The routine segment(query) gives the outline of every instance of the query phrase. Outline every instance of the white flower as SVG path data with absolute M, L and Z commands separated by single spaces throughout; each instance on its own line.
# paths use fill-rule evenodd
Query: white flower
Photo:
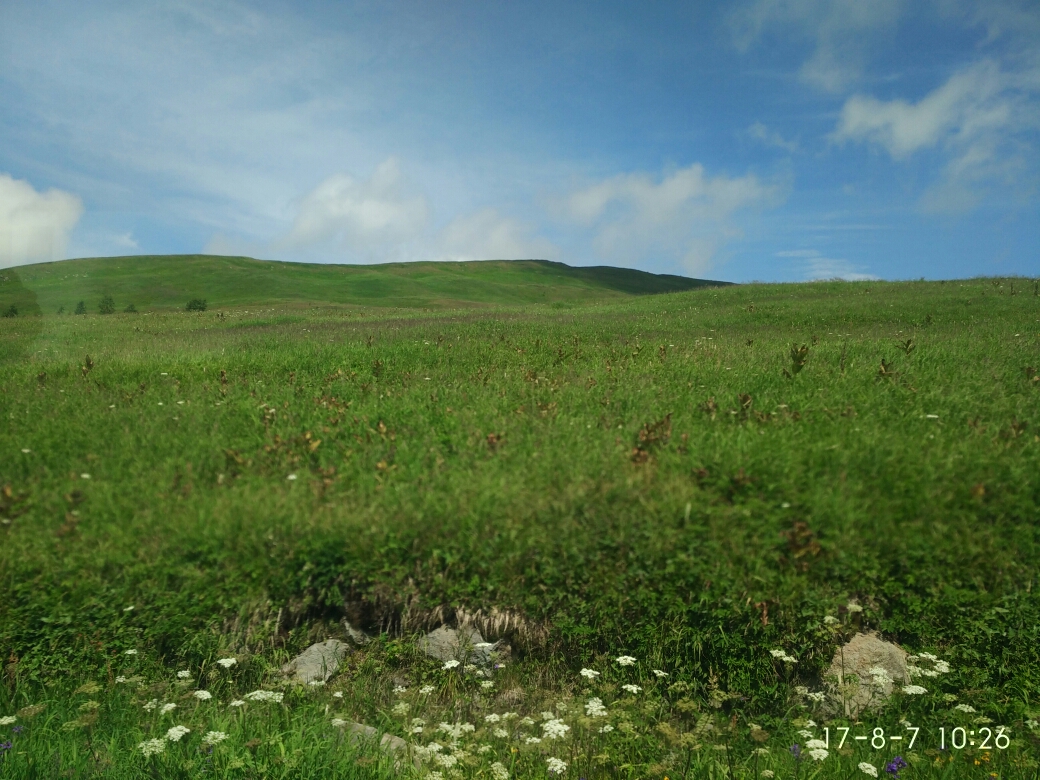
M 446 670 L 454 668 L 460 666 L 460 661 L 453 659 L 445 662 L 442 668 Z
M 518 713 L 514 712 L 507 712 L 502 714 L 502 720 L 505 721 L 509 720 L 509 719 L 518 717 Z
M 822 761 L 827 758 L 829 754 L 827 750 L 822 748 L 817 748 L 809 751 L 809 755 L 816 761 Z
M 178 671 L 176 676 L 181 679 L 191 678 L 191 672 L 188 670 L 182 670 Z
M 411 721 L 411 725 L 414 727 L 422 727 L 426 725 L 426 721 L 421 718 L 413 718 Z
M 938 660 L 934 662 L 934 667 L 936 672 L 943 674 L 950 672 L 951 668 L 947 661 Z
M 137 655 L 138 651 L 135 649 L 131 649 L 124 651 L 124 655 Z
M 625 690 L 633 694 L 639 693 L 642 690 L 640 686 L 632 684 L 626 684 L 621 687 Z
M 17 717 L 13 715 L 9 716 L 0 717 L 0 726 L 5 726 L 10 725 L 16 722 Z
M 1025 720 L 1025 725 L 1032 730 L 1036 730 L 1040 724 L 1037 720 L 1033 719 Z
M 493 647 L 494 643 L 483 641 L 485 642 L 475 643 L 474 648 L 482 649 L 484 648 Z
M 480 683 L 481 687 L 485 689 L 489 689 L 494 686 L 494 682 L 490 680 L 485 680 Z
M 817 725 L 816 722 L 810 719 L 806 721 L 806 726 L 810 728 L 814 728 L 818 726 Z
M 608 733 L 614 730 L 614 726 L 607 724 L 599 729 L 599 733 Z
M 550 773 L 557 774 L 561 774 L 567 770 L 567 763 L 555 757 L 550 757 L 546 759 L 547 763 L 547 768 Z
M 492 733 L 494 737 L 501 738 L 506 738 L 509 736 L 509 732 L 507 730 L 500 728 L 495 728 Z
M 313 679 L 308 682 L 308 685 L 312 687 L 324 687 L 326 681 L 318 679 Z
M 225 740 L 228 738 L 228 733 L 217 731 L 209 731 L 203 738 L 203 743 L 213 745 Z
M 237 659 L 233 657 L 228 657 L 226 658 L 218 659 L 216 663 L 226 669 L 229 668 L 237 663 Z
M 827 747 L 826 743 L 822 740 L 816 739 L 809 739 L 805 745 L 806 749 L 810 749 L 825 748 Z
M 159 738 L 155 739 L 152 739 L 141 742 L 138 746 L 145 757 L 163 753 L 165 749 L 165 740 Z
M 276 703 L 281 703 L 285 695 L 281 692 L 274 692 L 263 690 L 257 690 L 245 695 L 244 699 L 255 701 L 272 701 Z
M 509 776 L 508 770 L 501 762 L 495 762 L 490 766 L 494 780 L 508 780 Z
M 551 720 L 556 717 L 555 713 L 551 711 L 543 711 L 540 715 L 543 721 Z
M 500 722 L 501 716 L 495 713 L 492 713 L 485 716 L 485 721 L 489 723 L 495 723 Z
M 289 474 L 287 477 L 287 480 L 292 481 L 293 481 L 297 480 L 297 476 L 294 472 L 293 474 Z
M 862 762 L 858 764 L 858 769 L 865 774 L 873 778 L 878 778 L 878 772 L 877 768 L 873 765 L 866 762 Z
M 581 676 L 585 677 L 591 680 L 600 675 L 600 672 L 587 668 L 583 668 L 580 672 Z
M 796 694 L 801 695 L 806 695 L 809 693 L 809 689 L 805 686 L 795 686 L 794 690 Z
M 433 756 L 435 762 L 446 768 L 450 768 L 454 766 L 458 763 L 458 759 L 454 755 L 438 753 Z
M 124 608 L 124 612 L 134 611 L 135 607 L 134 605 L 129 605 L 128 607 Z
M 847 611 L 851 613 L 861 613 L 864 609 L 858 604 L 850 602 L 846 607 Z
M 343 719 L 339 718 L 333 718 L 331 721 L 331 725 L 336 728 L 341 728 L 347 725 L 347 721 Z
M 87 480 L 91 479 L 91 475 L 88 473 L 82 473 L 80 476 L 81 479 Z
M 661 670 L 655 669 L 654 668 L 653 673 L 659 678 L 663 678 L 668 676 L 668 673 L 665 672 Z
M 919 657 L 935 662 L 939 660 L 934 654 L 928 653 L 919 653 Z
M 530 726 L 534 724 L 534 721 L 529 717 L 524 717 L 520 722 L 521 725 Z
M 125 683 L 128 679 L 124 676 L 120 675 L 115 678 L 115 683 L 119 684 L 121 683 Z
M 419 693 L 422 695 L 427 695 L 433 692 L 436 688 L 432 685 L 427 685 L 420 688 Z
M 414 726 L 410 729 L 409 733 L 417 734 L 421 734 L 425 728 L 421 725 L 417 725 L 419 726 Z
M 438 725 L 438 730 L 446 733 L 455 741 L 461 738 L 464 733 L 472 732 L 476 729 L 472 724 L 466 723 L 459 723 L 451 724 L 443 722 Z
M 341 691 L 337 691 L 332 694 L 333 698 L 337 698 L 342 699 L 343 697 L 343 692 Z
M 813 732 L 803 729 L 796 732 L 805 739 L 809 739 L 813 738 Z
M 543 731 L 543 735 L 547 738 L 551 739 L 564 738 L 570 727 L 558 719 L 551 719 L 542 724 Z
M 229 703 L 229 706 L 236 707 L 240 707 L 244 705 L 246 701 L 240 700 L 234 700 Z
M 194 697 L 201 701 L 211 700 L 212 694 L 208 691 L 204 690 L 196 690 L 193 694 Z
M 822 691 L 816 692 L 811 692 L 807 694 L 807 698 L 813 701 L 818 703 L 823 702 L 826 698 L 826 693 Z
M 153 699 L 143 705 L 143 706 L 146 711 L 151 711 L 155 709 L 158 705 L 158 699 Z
M 830 615 L 826 615 L 823 619 L 824 624 L 831 625 L 839 623 L 838 618 Z
M 589 699 L 589 700 L 585 706 L 586 713 L 588 717 L 606 717 L 608 713 L 602 701 L 599 697 L 594 697 Z
M 471 673 L 476 672 L 477 668 L 475 664 L 466 664 L 463 668 L 464 672 Z
M 541 738 L 537 737 L 530 736 L 525 739 L 525 744 L 537 744 L 541 742 Z
M 406 692 L 407 688 L 403 686 L 398 685 L 393 688 L 393 693 L 398 694 L 402 694 Z
M 171 728 L 167 731 L 166 736 L 167 739 L 174 742 L 178 742 L 185 735 L 192 731 L 187 727 L 178 725 Z
M 177 708 L 177 705 L 174 703 L 166 703 L 161 706 L 159 711 L 161 715 L 168 713 Z
M 974 713 L 976 712 L 975 708 L 965 704 L 957 704 L 953 709 L 963 712 L 968 713 Z
M 785 650 L 779 649 L 774 649 L 769 652 L 773 657 L 786 662 L 795 662 L 796 658 L 787 654 Z
M 633 656 L 622 655 L 615 659 L 617 663 L 622 666 L 630 666 L 636 664 L 636 660 Z
M 428 780 L 443 780 L 443 773 L 436 771 L 431 771 L 427 776 Z
M 914 695 L 918 695 L 927 693 L 926 689 L 920 686 L 914 685 L 910 685 L 902 687 L 902 691 L 907 694 Z
M 393 707 L 392 710 L 395 714 L 402 715 L 407 714 L 409 707 L 408 702 L 400 702 Z
M 771 780 L 775 775 L 773 770 L 766 769 L 761 771 L 760 776 L 766 780 Z

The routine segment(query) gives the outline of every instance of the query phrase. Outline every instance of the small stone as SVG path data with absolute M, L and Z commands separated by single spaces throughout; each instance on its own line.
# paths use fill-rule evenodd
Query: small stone
M 442 626 L 419 640 L 418 645 L 427 655 L 445 662 L 455 660 L 462 664 L 470 663 L 486 667 L 491 665 L 498 643 L 486 643 L 478 630 L 469 626 L 458 630 L 446 626 Z
M 875 711 L 881 708 L 891 696 L 896 686 L 910 683 L 906 661 L 907 653 L 896 644 L 880 639 L 875 632 L 857 634 L 845 645 L 837 650 L 830 666 L 825 675 L 825 679 L 837 682 L 831 686 L 825 709 L 836 714 L 843 713 L 848 717 L 857 717 L 862 711 Z M 882 669 L 885 676 L 877 674 Z
M 293 675 L 293 680 L 306 685 L 316 681 L 322 683 L 331 678 L 338 668 L 341 660 L 351 650 L 347 643 L 334 639 L 330 639 L 325 642 L 312 645 L 282 668 L 283 673 Z

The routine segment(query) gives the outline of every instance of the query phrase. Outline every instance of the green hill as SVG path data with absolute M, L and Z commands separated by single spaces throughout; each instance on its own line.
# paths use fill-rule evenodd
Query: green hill
M 17 289 L 20 299 L 32 292 L 44 314 L 54 314 L 61 306 L 69 314 L 82 299 L 88 311 L 96 313 L 101 296 L 112 296 L 118 312 L 131 303 L 139 309 L 182 309 L 191 298 L 205 298 L 211 308 L 268 304 L 321 304 L 432 308 L 497 304 L 570 303 L 597 301 L 728 284 L 612 267 L 574 267 L 545 260 L 395 263 L 375 265 L 306 264 L 209 255 L 124 256 L 120 257 L 78 259 L 7 269 L 2 273 L 12 281 L 0 286 L 0 305 L 5 305 L 6 289 Z

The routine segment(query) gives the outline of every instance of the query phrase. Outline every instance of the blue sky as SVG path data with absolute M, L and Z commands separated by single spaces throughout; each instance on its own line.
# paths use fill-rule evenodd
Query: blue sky
M 1040 275 L 1040 5 L 1033 0 L 751 0 L 717 3 L 371 2 L 66 2 L 7 0 L 0 4 L 0 266 L 82 256 L 208 252 L 300 261 L 353 263 L 448 259 L 547 258 L 575 265 L 607 264 L 730 281 Z

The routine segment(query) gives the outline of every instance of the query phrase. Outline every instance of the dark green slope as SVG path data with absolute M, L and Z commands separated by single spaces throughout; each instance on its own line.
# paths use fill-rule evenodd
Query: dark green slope
M 82 299 L 90 312 L 96 312 L 101 296 L 112 295 L 118 312 L 133 303 L 139 310 L 182 308 L 190 298 L 205 298 L 211 307 L 292 303 L 431 308 L 472 305 L 590 302 L 728 284 L 612 267 L 573 267 L 543 260 L 397 263 L 374 265 L 339 265 L 294 263 L 209 255 L 169 255 L 78 259 L 6 269 L 3 273 L 18 280 L 18 288 L 34 293 L 43 314 L 54 314 L 62 305 L 69 314 Z

